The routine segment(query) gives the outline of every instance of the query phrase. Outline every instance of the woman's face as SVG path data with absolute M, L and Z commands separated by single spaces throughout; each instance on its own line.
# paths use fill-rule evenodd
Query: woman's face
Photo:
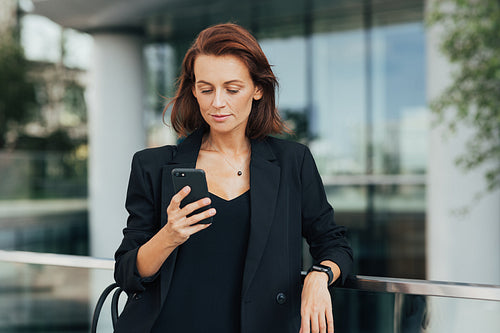
M 202 116 L 210 127 L 211 131 L 222 133 L 227 133 L 235 131 L 245 131 L 252 105 L 253 100 L 258 100 L 263 96 L 260 88 L 254 85 L 247 67 L 238 57 L 230 55 L 224 56 L 204 55 L 200 55 L 195 59 L 194 66 L 195 83 L 193 89 L 193 94 L 198 102 Z

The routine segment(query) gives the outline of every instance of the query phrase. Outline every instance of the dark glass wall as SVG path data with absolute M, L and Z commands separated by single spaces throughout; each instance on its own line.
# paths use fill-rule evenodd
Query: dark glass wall
M 355 252 L 356 274 L 400 277 L 425 278 L 425 190 L 427 115 L 425 96 L 425 35 L 423 19 L 423 1 L 295 1 L 242 1 L 236 4 L 226 1 L 189 1 L 182 4 L 167 4 L 165 10 L 149 20 L 148 35 L 150 42 L 146 49 L 150 77 L 148 99 L 152 110 L 160 111 L 164 101 L 158 92 L 171 97 L 175 87 L 174 80 L 185 52 L 198 32 L 208 25 L 230 21 L 243 25 L 255 34 L 279 79 L 279 109 L 297 131 L 295 139 L 308 144 L 313 153 L 321 173 L 329 199 L 336 212 L 337 223 L 349 226 L 349 237 Z

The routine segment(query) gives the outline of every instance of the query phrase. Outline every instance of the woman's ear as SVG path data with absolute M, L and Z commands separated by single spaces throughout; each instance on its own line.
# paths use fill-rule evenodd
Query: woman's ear
M 194 85 L 193 85 L 191 89 L 193 95 L 197 100 L 196 89 Z
M 253 99 L 255 100 L 259 100 L 261 99 L 263 95 L 263 91 L 261 87 L 256 85 L 254 94 Z

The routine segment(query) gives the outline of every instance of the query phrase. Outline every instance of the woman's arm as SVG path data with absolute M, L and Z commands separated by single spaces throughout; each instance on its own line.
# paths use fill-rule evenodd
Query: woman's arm
M 154 275 L 179 243 L 179 231 L 185 239 L 186 235 L 181 233 L 188 231 L 197 232 L 198 226 L 189 229 L 189 224 L 193 224 L 206 216 L 198 214 L 182 221 L 182 215 L 186 216 L 195 207 L 202 207 L 201 203 L 188 205 L 181 210 L 178 205 L 186 194 L 179 193 L 173 196 L 167 211 L 169 222 L 161 229 L 160 212 L 157 207 L 159 188 L 155 188 L 160 182 L 153 167 L 143 166 L 142 160 L 155 160 L 149 156 L 144 157 L 146 153 L 151 154 L 151 152 L 141 152 L 134 154 L 127 193 L 126 207 L 129 214 L 126 227 L 123 232 L 124 236 L 120 245 L 115 254 L 115 270 L 114 275 L 117 282 L 127 293 L 140 292 L 144 290 L 144 283 L 152 280 Z M 214 211 L 207 211 L 206 214 L 214 213 Z
M 303 234 L 310 246 L 310 251 L 315 263 L 320 263 L 331 268 L 333 275 L 333 283 L 339 279 L 343 282 L 350 272 L 352 264 L 352 251 L 345 237 L 346 229 L 335 224 L 333 210 L 328 202 L 322 181 L 310 151 L 306 148 L 304 154 L 301 173 L 302 189 L 302 218 Z M 326 333 L 334 333 L 333 311 L 330 293 L 328 289 L 328 275 L 323 272 L 312 271 L 305 277 L 301 299 L 301 333 L 317 332 Z
M 311 153 L 308 148 L 305 148 L 303 159 L 301 172 L 302 194 L 302 232 L 310 247 L 310 252 L 316 264 L 326 260 L 334 263 L 339 267 L 340 281 L 341 284 L 350 273 L 352 267 L 353 259 L 352 249 L 347 241 L 346 236 L 347 229 L 336 224 L 334 218 L 334 212 L 331 206 L 328 202 L 322 181 Z
M 168 222 L 162 229 L 146 243 L 139 248 L 137 255 L 136 263 L 139 274 L 143 277 L 148 277 L 156 274 L 164 262 L 176 247 L 188 240 L 191 235 L 209 227 L 211 224 L 195 224 L 198 222 L 211 216 L 215 215 L 215 209 L 211 208 L 188 218 L 187 215 L 200 208 L 210 204 L 210 198 L 201 199 L 180 209 L 180 203 L 190 192 L 188 185 L 175 195 L 174 195 L 167 209 Z
M 300 333 L 318 332 L 325 333 L 334 333 L 333 311 L 330 293 L 328 289 L 328 283 L 329 277 L 325 272 L 312 271 L 307 274 L 304 282 L 301 299 L 301 328 Z M 340 276 L 341 272 L 339 266 L 331 261 L 325 260 L 320 263 L 331 268 L 333 275 L 332 285 Z

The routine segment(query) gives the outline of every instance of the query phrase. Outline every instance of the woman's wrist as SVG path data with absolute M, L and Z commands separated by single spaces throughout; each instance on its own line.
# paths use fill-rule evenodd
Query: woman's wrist
M 306 281 L 307 280 L 315 279 L 313 280 L 318 281 L 324 282 L 325 285 L 328 286 L 328 282 L 329 278 L 328 277 L 325 273 L 316 271 L 312 271 L 308 273 L 306 277 Z
M 147 277 L 155 274 L 169 255 L 171 254 L 176 247 L 176 245 L 171 245 L 171 243 L 168 239 L 167 233 L 163 233 L 163 229 L 152 238 L 138 249 L 136 265 L 141 277 Z
M 328 260 L 324 260 L 319 264 L 324 265 L 330 267 L 332 274 L 332 280 L 330 284 L 330 285 L 334 283 L 342 276 L 340 268 L 335 262 Z
M 334 274 L 331 267 L 329 265 L 319 264 L 315 264 L 309 269 L 309 273 L 320 273 L 320 275 L 322 275 L 327 278 L 327 285 L 330 285 L 334 280 Z
M 166 228 L 163 228 L 154 236 L 158 238 L 157 239 L 158 243 L 163 251 L 171 252 L 172 251 L 180 244 L 176 243 L 171 234 Z

